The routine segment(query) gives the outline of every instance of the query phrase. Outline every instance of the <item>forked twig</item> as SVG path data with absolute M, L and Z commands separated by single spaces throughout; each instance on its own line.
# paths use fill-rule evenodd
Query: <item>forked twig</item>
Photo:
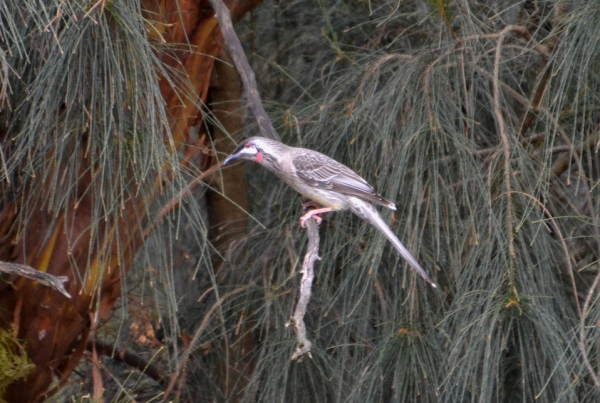
M 301 361 L 304 356 L 307 355 L 312 358 L 310 353 L 312 345 L 311 341 L 306 337 L 306 327 L 303 319 L 306 312 L 307 306 L 310 300 L 312 283 L 314 278 L 314 262 L 321 259 L 318 255 L 320 239 L 316 220 L 312 217 L 305 222 L 308 238 L 308 245 L 301 271 L 302 275 L 300 291 L 300 296 L 294 314 L 286 324 L 286 328 L 291 325 L 296 335 L 297 343 L 296 349 L 292 355 L 292 360 L 296 360 Z

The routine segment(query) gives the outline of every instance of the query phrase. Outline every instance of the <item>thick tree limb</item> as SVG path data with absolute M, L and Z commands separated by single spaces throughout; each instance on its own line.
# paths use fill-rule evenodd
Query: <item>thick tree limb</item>
M 0 262 L 0 272 L 3 272 L 20 276 L 28 279 L 33 280 L 50 287 L 61 293 L 67 298 L 71 298 L 70 294 L 65 290 L 63 283 L 67 282 L 69 278 L 65 276 L 55 276 L 35 269 L 29 266 L 5 262 Z
M 317 222 L 312 216 L 305 222 L 308 238 L 308 245 L 306 254 L 304 258 L 301 271 L 302 275 L 300 293 L 300 297 L 294 314 L 286 324 L 286 327 L 291 325 L 296 335 L 297 343 L 296 349 L 292 356 L 292 360 L 296 360 L 301 361 L 305 354 L 312 358 L 310 353 L 312 344 L 306 335 L 306 327 L 303 319 L 310 299 L 312 283 L 314 278 L 314 262 L 320 259 L 318 255 L 319 247 L 319 236 Z
M 262 136 L 281 141 L 262 105 L 258 92 L 255 76 L 251 68 L 245 55 L 240 42 L 234 30 L 229 10 L 221 0 L 208 0 L 216 13 L 216 17 L 222 32 L 225 44 L 241 77 L 249 106 L 257 121 Z

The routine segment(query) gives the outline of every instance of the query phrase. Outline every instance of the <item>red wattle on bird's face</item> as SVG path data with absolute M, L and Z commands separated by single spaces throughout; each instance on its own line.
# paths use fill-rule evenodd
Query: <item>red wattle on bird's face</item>
M 257 153 L 256 154 L 256 159 L 258 163 L 261 163 L 263 159 L 263 157 L 261 153 L 259 152 Z

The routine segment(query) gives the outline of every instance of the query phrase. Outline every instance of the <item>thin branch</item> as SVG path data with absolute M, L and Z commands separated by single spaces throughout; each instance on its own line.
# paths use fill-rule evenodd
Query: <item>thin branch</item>
M 171 393 L 177 381 L 179 380 L 187 365 L 188 360 L 203 332 L 210 320 L 212 316 L 221 306 L 225 300 L 246 290 L 254 285 L 254 280 L 244 286 L 231 291 L 225 294 L 208 310 L 199 326 L 196 330 L 192 339 L 188 347 L 182 354 L 180 362 L 178 366 L 171 376 L 170 381 L 163 397 L 163 401 L 166 401 Z
M 430 104 L 430 91 L 429 78 L 430 74 L 433 70 L 433 67 L 437 64 L 444 58 L 454 52 L 453 48 L 452 50 L 449 50 L 442 55 L 437 58 L 428 65 L 425 69 L 422 77 L 422 81 L 424 86 L 424 96 L 425 100 L 424 102 L 427 109 L 428 118 L 429 120 L 430 130 L 434 130 L 435 126 L 434 121 L 434 115 L 431 109 Z
M 527 27 L 520 25 L 512 25 L 505 27 L 502 31 L 495 33 L 474 35 L 463 37 L 458 39 L 459 42 L 464 42 L 472 40 L 491 39 L 500 39 L 504 40 L 504 38 L 508 32 L 515 32 L 520 35 L 524 37 L 533 45 L 533 49 L 537 51 L 539 54 L 545 58 L 549 58 L 552 56 L 552 52 L 550 48 L 537 42 L 531 35 Z
M 178 207 L 185 196 L 192 196 L 192 191 L 199 183 L 204 182 L 214 173 L 222 167 L 222 162 L 214 164 L 201 174 L 192 180 L 165 204 L 157 214 L 153 221 L 142 233 L 142 238 L 146 239 L 152 231 L 167 215 Z M 255 217 L 248 212 L 244 210 L 247 214 L 250 217 L 262 227 L 264 227 Z M 243 210 L 243 208 L 236 204 L 236 206 Z M 235 204 L 231 199 L 230 202 Z
M 559 226 L 550 212 L 542 202 L 533 196 L 527 193 L 518 191 L 513 191 L 513 193 L 522 195 L 528 197 L 543 210 L 544 214 L 548 217 L 559 239 L 566 257 L 565 259 L 568 267 L 571 284 L 573 290 L 573 294 L 578 316 L 581 320 L 583 318 L 581 309 L 574 275 L 574 271 L 572 261 L 575 262 L 575 260 L 570 252 Z
M 301 361 L 304 356 L 307 355 L 312 358 L 310 353 L 312 345 L 311 341 L 306 337 L 306 327 L 303 319 L 306 312 L 307 306 L 310 300 L 312 283 L 314 278 L 314 262 L 321 259 L 318 255 L 319 249 L 319 235 L 317 221 L 311 217 L 305 222 L 308 238 L 308 245 L 301 271 L 302 275 L 300 293 L 300 297 L 295 310 L 294 314 L 286 324 L 286 328 L 291 325 L 296 335 L 297 343 L 296 349 L 292 355 L 292 360 L 296 360 Z
M 280 137 L 275 130 L 262 104 L 258 91 L 254 73 L 250 66 L 242 48 L 241 44 L 234 30 L 229 10 L 221 0 L 208 0 L 216 13 L 216 17 L 219 23 L 225 44 L 241 77 L 249 106 L 257 121 L 260 130 L 263 136 L 280 141 Z
M 594 291 L 600 283 L 600 273 L 598 273 L 592 285 L 589 289 L 587 296 L 580 314 L 580 336 L 579 345 L 585 365 L 589 372 L 596 387 L 600 390 L 600 380 L 596 374 L 589 360 L 585 347 L 585 321 Z M 578 156 L 569 138 L 556 117 L 549 112 L 546 108 L 539 106 L 539 112 L 545 114 L 553 125 L 560 136 L 567 144 L 567 146 L 573 150 L 569 156 L 560 159 L 553 165 L 552 170 L 553 174 L 557 176 L 561 174 L 561 165 L 564 159 L 565 164 L 573 158 L 581 171 L 583 169 Z M 499 82 L 506 92 L 523 105 L 530 109 L 531 107 L 527 100 L 503 82 Z M 584 186 L 586 201 L 591 213 L 590 217 L 594 218 L 593 202 L 590 195 L 591 191 L 583 174 L 582 177 L 582 182 Z M 594 145 L 594 136 L 590 134 L 590 138 L 581 145 L 584 147 Z M 598 244 L 600 245 L 597 226 L 593 226 Z M 477 70 L 488 76 L 489 73 L 482 69 Z M 496 75 L 493 79 L 495 86 L 498 81 Z
M 55 276 L 35 269 L 29 266 L 6 262 L 0 262 L 0 272 L 3 272 L 20 276 L 28 279 L 33 280 L 50 287 L 61 293 L 67 298 L 71 298 L 71 297 L 64 287 L 64 283 L 70 279 L 66 276 Z
M 210 167 L 200 175 L 192 180 L 165 204 L 161 209 L 149 227 L 144 230 L 142 234 L 142 239 L 146 239 L 152 231 L 165 216 L 178 207 L 185 196 L 192 196 L 191 192 L 195 186 L 202 182 L 215 172 L 221 168 L 222 163 L 218 163 L 213 165 Z
M 152 379 L 165 388 L 168 386 L 164 375 L 159 367 L 149 362 L 145 359 L 131 351 L 127 349 L 120 348 L 112 344 L 95 339 L 93 340 L 89 339 L 85 348 L 91 352 L 94 344 L 97 352 L 97 353 L 103 355 L 127 365 L 138 370 Z
M 375 72 L 377 70 L 381 67 L 381 65 L 389 61 L 394 59 L 411 61 L 414 60 L 414 56 L 397 53 L 392 53 L 379 58 L 368 67 L 365 72 L 359 86 L 355 92 L 357 95 L 351 99 L 349 103 L 346 108 L 348 115 L 351 115 L 354 110 L 356 105 L 359 100 L 361 92 L 368 80 L 372 79 Z
M 597 274 L 593 283 L 588 292 L 582 309 L 579 304 L 579 300 L 574 275 L 574 271 L 571 262 L 572 258 L 560 229 L 553 217 L 543 204 L 531 195 L 521 192 L 514 192 L 531 198 L 537 204 L 542 208 L 544 212 L 549 218 L 559 238 L 564 251 L 566 255 L 566 260 L 569 270 L 575 301 L 575 303 L 580 321 L 580 326 L 579 341 L 578 345 L 585 365 L 589 372 L 596 387 L 600 389 L 600 381 L 593 367 L 590 362 L 586 347 L 585 321 L 594 291 L 600 282 L 600 273 Z
M 510 147 L 510 142 L 507 134 L 505 130 L 505 125 L 501 110 L 500 103 L 499 75 L 502 46 L 505 38 L 509 32 L 515 30 L 515 26 L 507 26 L 502 30 L 497 42 L 494 65 L 493 84 L 493 93 L 494 113 L 497 123 L 499 133 L 501 138 L 504 156 L 503 174 L 506 198 L 507 198 L 506 216 L 510 261 L 509 265 L 512 273 L 514 270 L 514 261 L 516 254 L 514 244 L 513 211 L 510 177 L 511 176 L 510 163 L 511 154 Z

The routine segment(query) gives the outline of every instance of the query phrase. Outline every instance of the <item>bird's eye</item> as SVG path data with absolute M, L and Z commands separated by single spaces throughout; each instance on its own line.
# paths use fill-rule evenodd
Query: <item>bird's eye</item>
M 245 148 L 250 148 L 251 146 L 251 144 L 250 143 L 246 143 L 245 146 Z

